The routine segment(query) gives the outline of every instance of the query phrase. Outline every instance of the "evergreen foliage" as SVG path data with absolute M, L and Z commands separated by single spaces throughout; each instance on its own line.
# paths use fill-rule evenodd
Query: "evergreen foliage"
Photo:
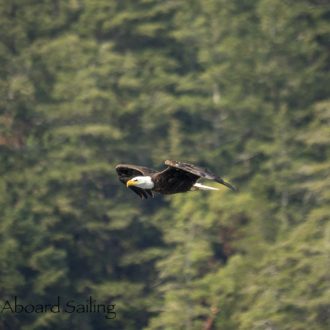
M 55 303 L 57 296 L 83 304 L 90 295 L 99 302 L 116 304 L 116 320 L 108 320 L 98 313 L 0 313 L 0 329 L 180 329 L 289 329 L 321 330 L 330 328 L 330 193 L 330 129 L 329 67 L 330 5 L 324 0 L 281 1 L 277 0 L 237 1 L 107 0 L 3 1 L 0 5 L 0 305 L 17 295 L 22 304 Z M 118 162 L 133 163 L 157 168 L 166 159 L 175 159 L 203 165 L 228 178 L 240 188 L 238 195 L 227 191 L 190 193 L 141 201 L 117 180 L 114 167 Z

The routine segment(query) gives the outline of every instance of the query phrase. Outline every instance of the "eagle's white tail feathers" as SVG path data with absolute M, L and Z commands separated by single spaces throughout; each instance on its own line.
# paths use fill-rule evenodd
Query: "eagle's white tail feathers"
M 218 190 L 220 189 L 216 188 L 200 184 L 201 183 L 195 183 L 191 189 L 192 190 L 206 190 L 204 191 L 213 190 Z

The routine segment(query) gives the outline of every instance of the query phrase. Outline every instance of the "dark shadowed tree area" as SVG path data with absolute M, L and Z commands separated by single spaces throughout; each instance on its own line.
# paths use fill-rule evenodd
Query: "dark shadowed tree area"
M 86 330 L 200 330 L 323 330 L 330 328 L 330 79 L 329 73 L 330 9 L 328 1 L 320 0 L 285 1 L 281 0 L 190 0 L 184 1 L 162 0 L 0 0 L 0 329 L 45 330 L 75 329 Z M 114 168 L 117 163 L 133 163 L 161 169 L 164 159 L 180 160 L 207 167 L 237 185 L 240 190 L 236 195 L 222 186 L 218 192 L 194 192 L 142 201 L 118 182 Z M 14 302 L 15 295 L 21 304 L 56 304 L 58 295 L 63 303 L 85 304 L 90 295 L 98 303 L 115 304 L 116 319 L 105 319 L 106 313 L 89 312 L 55 313 L 49 312 L 14 313 L 4 302 Z

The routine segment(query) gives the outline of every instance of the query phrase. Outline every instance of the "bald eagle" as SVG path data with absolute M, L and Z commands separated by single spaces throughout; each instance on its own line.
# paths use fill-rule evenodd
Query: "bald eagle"
M 142 198 L 154 197 L 154 192 L 162 194 L 173 194 L 185 192 L 193 190 L 219 190 L 219 189 L 196 183 L 200 178 L 212 180 L 224 185 L 234 191 L 238 190 L 234 186 L 224 180 L 206 169 L 190 164 L 176 161 L 166 160 L 165 163 L 168 167 L 161 171 L 157 171 L 149 168 L 135 165 L 125 164 L 120 164 L 115 167 L 120 181 Z

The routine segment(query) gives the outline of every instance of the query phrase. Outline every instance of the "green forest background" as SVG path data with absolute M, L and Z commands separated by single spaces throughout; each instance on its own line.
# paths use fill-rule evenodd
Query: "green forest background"
M 54 303 L 57 296 L 83 302 L 91 295 L 98 302 L 116 303 L 117 320 L 107 320 L 101 314 L 0 313 L 0 329 L 40 330 L 45 329 L 134 329 L 309 330 L 330 329 L 330 147 L 329 45 L 330 39 L 330 8 L 327 0 L 188 0 L 184 1 L 164 0 L 0 0 L 0 304 L 16 295 L 22 303 Z M 207 167 L 239 187 L 237 195 L 224 187 L 218 192 L 194 192 L 142 201 L 118 181 L 114 168 L 117 163 L 133 163 L 161 169 L 165 158 L 184 161 Z

